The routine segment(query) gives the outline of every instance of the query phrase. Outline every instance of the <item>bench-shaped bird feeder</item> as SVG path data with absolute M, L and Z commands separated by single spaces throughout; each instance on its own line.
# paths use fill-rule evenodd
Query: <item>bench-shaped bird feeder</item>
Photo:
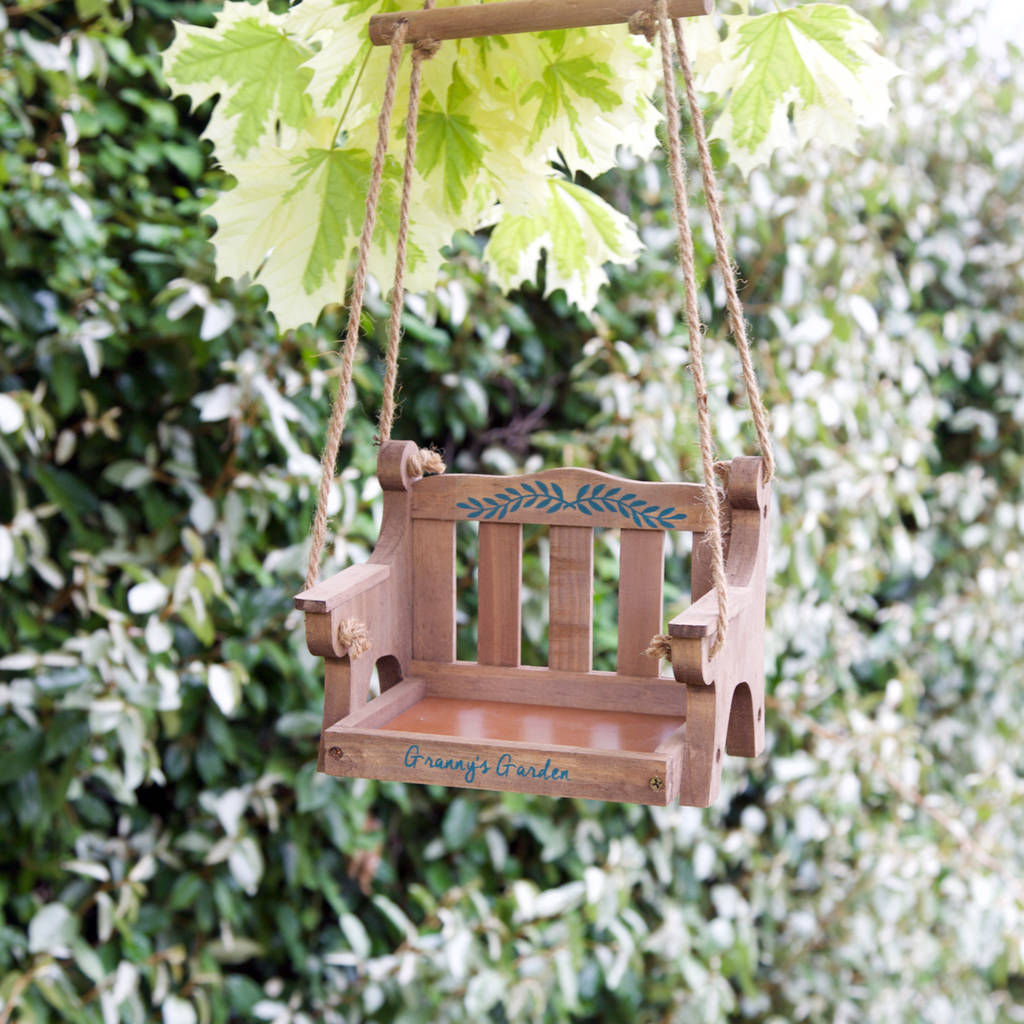
M 349 567 L 297 596 L 296 605 L 305 612 L 308 648 L 325 659 L 326 689 L 319 767 L 329 774 L 662 805 L 673 801 L 705 807 L 717 796 L 723 753 L 752 757 L 761 751 L 764 739 L 763 633 L 769 496 L 759 457 L 736 458 L 728 465 L 725 501 L 720 513 L 726 536 L 729 624 L 725 645 L 712 657 L 718 609 L 703 535 L 711 514 L 698 484 L 631 481 L 572 467 L 519 476 L 448 475 L 411 478 L 408 464 L 418 449 L 412 442 L 392 441 L 381 446 L 378 469 L 384 504 L 380 539 L 368 563 Z M 550 544 L 549 665 L 521 666 L 522 525 L 548 526 Z M 594 527 L 620 529 L 617 671 L 592 670 Z M 662 631 L 665 534 L 669 530 L 693 531 L 692 605 L 668 623 L 673 679 L 659 676 L 660 661 L 643 653 L 653 635 Z M 479 521 L 477 662 L 456 661 L 456 522 Z M 357 657 L 344 645 L 349 622 L 365 623 L 370 649 Z M 381 694 L 368 701 L 373 666 L 377 665 Z

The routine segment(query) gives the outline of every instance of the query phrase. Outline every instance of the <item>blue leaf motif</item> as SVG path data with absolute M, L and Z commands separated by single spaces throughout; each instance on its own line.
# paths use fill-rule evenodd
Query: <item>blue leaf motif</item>
M 456 507 L 466 512 L 468 519 L 503 520 L 524 508 L 543 509 L 549 516 L 564 511 L 576 511 L 589 518 L 599 511 L 620 515 L 638 527 L 670 529 L 673 525 L 686 518 L 686 513 L 680 512 L 673 506 L 662 509 L 633 492 L 620 495 L 621 487 L 606 488 L 606 484 L 581 485 L 572 501 L 567 499 L 559 483 L 537 480 L 508 486 L 482 499 L 470 497 L 456 503 Z

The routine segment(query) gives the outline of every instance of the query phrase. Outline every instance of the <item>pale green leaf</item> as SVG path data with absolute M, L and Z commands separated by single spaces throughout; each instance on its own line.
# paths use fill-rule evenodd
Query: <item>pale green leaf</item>
M 313 205 L 307 208 L 307 217 L 316 222 L 312 235 L 308 258 L 305 262 L 301 282 L 306 293 L 314 292 L 344 256 L 349 240 L 358 236 L 365 212 L 365 196 L 370 176 L 371 158 L 369 153 L 358 149 L 331 149 L 311 148 L 306 155 L 296 161 L 293 176 L 294 184 L 284 198 L 285 203 L 300 199 Z M 392 164 L 387 168 L 382 193 L 384 212 L 394 205 L 393 188 L 398 169 Z
M 177 996 L 171 995 L 164 1000 L 162 1007 L 162 1016 L 163 1024 L 195 1024 L 198 1018 L 193 1003 Z
M 8 394 L 0 393 L 0 432 L 10 434 L 14 433 L 20 429 L 24 423 L 24 414 L 19 404 Z
M 369 175 L 370 155 L 363 150 L 331 150 L 310 144 L 291 151 L 276 149 L 262 150 L 258 161 L 246 166 L 237 187 L 220 195 L 209 211 L 219 224 L 213 240 L 217 250 L 218 270 L 236 278 L 248 274 L 266 288 L 273 309 L 283 330 L 316 320 L 323 305 L 344 300 L 347 257 L 359 234 Z M 391 167 L 383 201 L 394 209 L 393 193 L 395 170 Z
M 283 330 L 316 320 L 325 305 L 344 301 L 349 262 L 360 236 L 370 175 L 371 154 L 357 146 L 330 149 L 321 136 L 303 135 L 294 149 L 266 148 L 259 151 L 259 159 L 239 166 L 241 176 L 235 188 L 220 194 L 208 211 L 219 224 L 214 235 L 219 272 L 237 278 L 247 275 L 267 289 L 270 306 Z M 441 249 L 451 236 L 450 222 L 437 212 L 425 211 L 412 226 L 407 280 L 411 290 L 432 286 L 442 261 Z M 386 286 L 392 275 L 397 225 L 399 166 L 389 157 L 386 166 L 369 269 Z M 330 124 L 321 125 L 329 139 Z
M 319 45 L 317 52 L 308 59 L 304 66 L 313 74 L 307 91 L 317 112 L 326 112 L 347 99 L 363 71 L 364 63 L 374 50 L 366 32 L 365 20 L 349 18 L 351 4 L 336 4 L 330 0 L 305 0 L 289 10 L 286 16 L 287 30 L 298 37 Z
M 264 3 L 253 6 L 241 0 L 228 0 L 213 28 L 178 25 L 174 42 L 164 55 L 164 74 L 171 87 L 190 96 L 197 105 L 217 93 L 221 94 L 206 133 L 216 146 L 223 162 L 223 151 L 243 157 L 273 133 L 277 123 L 298 130 L 313 110 L 306 90 L 313 73 L 302 66 L 313 52 L 284 32 L 283 17 L 272 14 Z
M 588 99 L 602 111 L 610 111 L 620 103 L 619 99 L 609 87 L 610 67 L 590 56 L 583 55 L 576 57 L 551 61 L 543 68 L 541 79 L 533 82 L 523 96 L 524 104 L 538 98 L 539 104 L 529 142 L 534 146 L 559 116 L 564 117 L 575 133 L 580 121 L 579 102 Z M 577 131 L 575 136 L 581 148 L 586 149 Z
M 546 191 L 529 213 L 504 216 L 495 228 L 485 251 L 491 278 L 506 291 L 522 282 L 534 280 L 542 249 L 547 251 L 546 294 L 563 288 L 569 301 L 586 310 L 594 307 L 600 286 L 608 280 L 602 265 L 609 262 L 629 263 L 642 247 L 631 222 L 590 191 L 563 179 L 548 179 Z
M 59 956 L 77 934 L 78 925 L 77 920 L 68 908 L 60 903 L 48 903 L 38 910 L 30 922 L 28 929 L 28 948 L 30 953 L 46 953 Z
M 862 126 L 883 123 L 891 106 L 887 84 L 899 71 L 873 48 L 878 36 L 875 29 L 847 6 L 834 4 L 811 4 L 750 18 L 740 16 L 726 19 L 731 29 L 721 48 L 721 59 L 701 82 L 709 90 L 729 97 L 711 135 L 724 140 L 744 173 L 769 160 L 776 148 L 795 149 L 814 139 L 851 148 Z
M 467 201 L 471 185 L 483 166 L 484 147 L 477 129 L 468 117 L 458 110 L 468 99 L 469 91 L 464 80 L 456 69 L 443 110 L 431 93 L 426 96 L 420 111 L 416 157 L 416 168 L 426 179 L 436 171 L 441 176 L 443 197 L 447 208 L 454 212 L 460 211 Z

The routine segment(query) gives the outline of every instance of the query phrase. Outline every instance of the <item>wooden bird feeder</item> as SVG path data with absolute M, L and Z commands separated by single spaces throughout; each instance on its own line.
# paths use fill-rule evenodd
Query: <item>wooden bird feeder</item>
M 390 440 L 390 413 L 377 462 L 383 496 L 382 532 L 370 560 L 311 585 L 294 599 L 305 614 L 308 649 L 325 660 L 325 705 L 318 768 L 332 775 L 663 805 L 707 806 L 717 797 L 724 753 L 753 757 L 764 748 L 764 601 L 769 527 L 770 449 L 758 428 L 764 457 L 736 458 L 720 466 L 726 481 L 724 500 L 718 501 L 706 421 L 701 421 L 705 483 L 637 482 L 571 467 L 520 476 L 422 475 L 417 444 Z M 520 0 L 375 16 L 369 30 L 375 44 L 392 43 L 391 92 L 401 46 L 421 40 L 544 30 L 646 19 L 648 31 L 655 13 L 632 0 Z M 548 666 L 521 665 L 521 579 L 524 523 L 547 528 L 550 548 Z M 593 670 L 593 556 L 595 527 L 620 530 L 616 672 Z M 479 523 L 477 654 L 475 662 L 456 660 L 456 523 Z M 644 655 L 653 635 L 662 633 L 666 532 L 684 529 L 693 533 L 691 606 L 669 621 L 667 635 L 657 638 L 671 656 L 671 677 L 660 675 L 660 659 Z M 332 413 L 309 578 L 315 581 L 324 517 L 340 430 Z M 663 40 L 670 18 L 709 13 L 710 0 L 657 0 Z M 670 137 L 681 244 L 691 246 L 691 268 L 686 277 L 690 309 L 696 309 L 691 240 L 682 230 L 678 181 L 682 177 L 678 142 Z M 360 290 L 351 310 L 345 357 L 350 365 L 358 333 Z M 381 694 L 368 700 L 374 667 Z M 689 336 L 699 364 L 699 325 Z M 370 238 L 374 215 L 369 199 L 365 237 Z M 401 302 L 401 262 L 392 302 Z M 707 403 L 695 370 L 699 409 Z M 678 106 L 668 108 L 678 136 Z M 670 82 L 668 52 L 663 50 L 666 84 Z M 378 146 L 388 137 L 383 113 Z M 756 423 L 760 396 L 750 395 Z M 678 32 L 677 51 L 689 75 Z
M 763 637 L 769 496 L 758 456 L 732 459 L 722 517 L 728 531 L 729 631 L 724 649 L 711 658 L 717 609 L 703 537 L 709 513 L 697 483 L 639 483 L 572 467 L 510 478 L 455 474 L 411 479 L 407 465 L 417 445 L 395 440 L 381 447 L 378 470 L 385 501 L 380 538 L 369 563 L 350 567 L 298 595 L 295 605 L 305 612 L 308 649 L 325 659 L 326 688 L 319 770 L 338 775 L 663 805 L 674 802 L 706 807 L 717 796 L 723 752 L 753 758 L 764 743 Z M 522 524 L 546 525 L 550 541 L 549 666 L 520 665 Z M 617 672 L 593 671 L 592 660 L 594 527 L 621 529 Z M 665 530 L 693 531 L 692 605 L 669 623 L 674 679 L 659 677 L 659 662 L 641 653 L 662 626 Z M 477 662 L 455 660 L 456 523 L 460 521 L 479 521 L 478 622 Z M 338 642 L 339 629 L 352 618 L 368 624 L 372 653 L 354 659 Z M 367 702 L 374 664 L 379 670 L 381 695 Z

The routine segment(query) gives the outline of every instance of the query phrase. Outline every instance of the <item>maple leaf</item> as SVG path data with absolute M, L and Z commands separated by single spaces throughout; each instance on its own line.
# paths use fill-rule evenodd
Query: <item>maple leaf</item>
M 590 191 L 562 178 L 548 178 L 546 193 L 540 195 L 533 211 L 527 214 L 504 215 L 495 228 L 484 252 L 491 278 L 506 291 L 525 281 L 534 280 L 542 251 L 548 251 L 545 295 L 562 288 L 570 302 L 585 310 L 594 308 L 600 286 L 608 281 L 603 263 L 627 263 L 633 260 L 642 247 L 631 222 Z
M 483 39 L 449 40 L 423 67 L 420 145 L 413 185 L 408 289 L 434 287 L 452 232 L 496 225 L 486 251 L 492 277 L 506 288 L 533 277 L 545 251 L 548 292 L 562 287 L 570 301 L 592 308 L 607 262 L 627 262 L 640 247 L 634 227 L 592 193 L 552 174 L 553 158 L 572 175 L 596 176 L 619 163 L 626 147 L 642 160 L 655 148 L 661 115 L 651 102 L 660 76 L 656 50 L 620 25 Z M 370 47 L 365 22 L 372 13 L 418 8 L 422 0 L 305 0 L 276 15 L 265 1 L 227 0 L 213 29 L 180 27 L 163 60 L 169 85 L 198 103 L 219 95 L 207 130 L 216 158 L 239 182 L 214 202 L 218 272 L 253 278 L 267 287 L 270 306 L 284 328 L 317 318 L 322 305 L 343 300 L 349 261 L 358 235 L 389 56 L 387 47 Z M 770 15 L 727 18 L 730 34 L 722 43 L 710 18 L 688 21 L 684 26 L 701 84 L 726 98 L 715 130 L 744 169 L 769 158 L 775 147 L 816 137 L 849 145 L 861 124 L 877 123 L 888 109 L 887 82 L 896 70 L 873 51 L 874 29 L 842 5 L 812 4 Z M 387 287 L 393 258 L 397 167 L 403 145 L 404 118 L 392 118 L 386 178 L 369 270 Z M 395 111 L 407 107 L 410 60 L 399 66 Z
M 371 155 L 358 148 L 327 149 L 304 139 L 294 150 L 264 149 L 231 190 L 222 193 L 208 211 L 219 225 L 213 237 L 219 272 L 236 278 L 247 274 L 265 287 L 282 330 L 315 321 L 324 305 L 344 301 L 349 258 L 359 238 L 370 172 Z M 381 255 L 390 249 L 388 237 L 396 233 L 398 165 L 390 159 L 386 168 L 374 244 Z
M 776 148 L 802 146 L 812 138 L 852 148 L 863 125 L 883 124 L 891 105 L 887 83 L 900 71 L 874 49 L 878 31 L 848 7 L 834 4 L 812 4 L 750 18 L 726 18 L 731 30 L 721 47 L 720 60 L 702 79 L 702 88 L 729 97 L 711 135 L 726 142 L 735 161 L 746 174 L 757 164 L 767 163 Z
M 559 116 L 564 116 L 572 127 L 578 144 L 583 145 L 578 129 L 580 122 L 580 100 L 589 100 L 603 111 L 611 111 L 621 103 L 620 98 L 607 86 L 612 69 L 605 63 L 596 61 L 592 56 L 582 55 L 551 61 L 543 68 L 541 79 L 532 83 L 523 95 L 522 100 L 524 104 L 536 99 L 540 100 L 535 122 L 530 138 L 530 144 L 535 145 Z
M 311 57 L 313 52 L 283 31 L 284 17 L 272 14 L 264 0 L 261 4 L 227 3 L 213 28 L 178 25 L 173 43 L 164 54 L 164 74 L 171 88 L 190 96 L 196 106 L 217 93 L 221 95 L 204 136 L 212 140 L 226 166 L 233 156 L 244 156 L 273 133 L 277 122 L 298 131 L 313 110 L 305 91 L 313 73 L 301 65 Z M 223 159 L 225 149 L 229 160 Z
M 426 178 L 440 167 L 443 200 L 447 208 L 453 212 L 461 210 L 468 198 L 470 185 L 483 166 L 484 147 L 477 129 L 467 115 L 458 111 L 470 96 L 467 84 L 457 70 L 453 68 L 453 79 L 447 94 L 445 109 L 441 109 L 432 93 L 425 97 L 420 111 L 416 160 L 417 170 Z

